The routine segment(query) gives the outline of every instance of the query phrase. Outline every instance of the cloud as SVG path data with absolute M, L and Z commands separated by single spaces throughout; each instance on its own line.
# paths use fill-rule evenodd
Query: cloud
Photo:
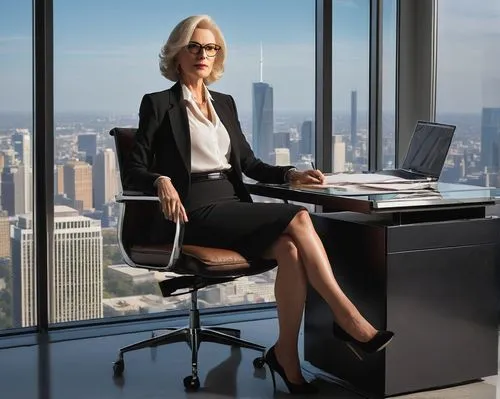
M 457 18 L 465 17 L 472 20 L 483 20 L 492 17 L 496 19 L 500 17 L 500 6 L 497 0 L 483 0 L 479 1 L 463 0 L 447 0 L 438 2 L 439 14 L 443 15 L 454 20 Z
M 27 40 L 31 41 L 31 37 L 25 36 L 7 36 L 1 37 L 0 35 L 0 44 L 7 43 L 23 41 Z
M 500 4 L 495 0 L 484 0 L 480 2 L 472 2 L 461 0 L 439 2 L 438 21 L 438 95 L 437 107 L 439 112 L 480 112 L 481 107 L 489 105 L 500 106 L 500 92 L 492 88 L 498 88 L 498 83 L 500 59 L 500 49 L 498 44 L 500 40 Z
M 126 46 L 120 45 L 96 45 L 95 47 L 81 48 L 69 48 L 61 46 L 56 46 L 56 53 L 62 56 L 67 56 L 72 57 L 74 56 L 92 58 L 97 59 L 102 58 L 117 57 L 136 58 L 140 55 L 158 54 L 160 49 L 160 44 L 143 43 L 142 44 Z
M 500 34 L 500 2 L 497 0 L 482 0 L 477 2 L 473 2 L 469 0 L 454 0 L 452 1 L 440 1 L 438 4 L 438 33 L 441 38 L 451 40 L 463 40 L 474 41 L 490 34 Z
M 129 56 L 129 53 L 123 50 L 115 49 L 104 50 L 104 49 L 99 50 L 97 49 L 72 49 L 63 51 L 60 55 L 69 56 L 78 56 L 95 58 L 104 57 Z
M 22 53 L 31 54 L 31 47 L 32 41 L 31 37 L 25 36 L 4 36 L 0 38 L 0 55 L 18 54 Z
M 99 42 L 89 38 L 82 44 L 75 44 L 66 36 L 63 44 L 61 37 L 55 37 L 55 74 L 56 106 L 58 110 L 81 110 L 90 109 L 122 112 L 136 112 L 142 93 L 165 89 L 172 84 L 160 76 L 158 69 L 158 55 L 162 42 L 148 39 L 143 43 L 133 43 L 121 41 L 114 45 L 105 36 Z M 438 51 L 438 107 L 440 111 L 479 112 L 482 106 L 500 101 L 500 71 L 500 2 L 496 0 L 441 0 L 439 4 Z M 276 44 L 264 43 L 264 80 L 274 85 L 275 109 L 313 109 L 315 92 L 315 54 L 314 31 L 300 43 Z M 350 90 L 357 89 L 360 110 L 368 105 L 368 42 L 347 38 L 351 40 L 335 40 L 334 57 L 334 106 L 338 109 L 348 109 Z M 0 36 L 1 75 L 0 82 L 4 96 L 0 95 L 0 109 L 7 109 L 14 103 L 23 103 L 31 91 L 31 36 Z M 259 80 L 260 45 L 230 45 L 225 76 L 213 88 L 234 95 L 240 109 L 252 110 L 252 83 Z M 384 45 L 384 75 L 384 108 L 393 110 L 394 74 L 394 52 Z M 360 3 L 354 0 L 335 0 L 338 6 L 358 8 Z M 24 71 L 20 79 L 20 69 Z
M 334 3 L 333 7 L 334 7 L 338 6 L 351 8 L 356 9 L 360 9 L 361 7 L 359 3 L 357 1 L 353 0 L 335 0 Z

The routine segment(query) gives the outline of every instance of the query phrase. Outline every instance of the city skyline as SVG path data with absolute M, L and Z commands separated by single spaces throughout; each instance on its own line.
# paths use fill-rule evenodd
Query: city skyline
M 95 314 L 87 317 L 103 317 L 149 311 L 177 309 L 187 306 L 187 302 L 181 299 L 175 303 L 158 295 L 153 288 L 157 280 L 153 278 L 147 287 L 148 293 L 144 292 L 145 288 L 139 289 L 140 283 L 125 283 L 130 278 L 136 278 L 134 272 L 123 269 L 121 283 L 115 283 L 111 274 L 110 267 L 118 264 L 108 261 L 100 266 L 104 275 L 100 283 L 102 292 L 112 292 L 113 296 L 100 295 L 105 309 L 99 316 Z M 475 142 L 471 143 L 462 139 L 457 141 L 450 151 L 443 177 L 447 181 L 459 181 L 474 184 L 498 184 L 498 174 L 482 174 L 480 165 L 481 147 Z M 216 306 L 243 303 L 250 301 L 272 301 L 272 276 L 266 279 L 257 278 L 239 282 L 238 285 L 207 291 L 203 296 L 206 306 Z M 355 149 L 349 142 L 352 134 L 351 118 L 346 116 L 342 129 L 343 135 L 334 135 L 333 150 L 334 171 L 343 171 L 346 167 L 358 169 L 359 165 L 348 160 L 350 154 L 356 150 L 355 157 L 362 164 L 366 159 L 361 151 L 367 140 L 367 132 L 362 125 L 357 128 L 359 144 Z M 23 289 L 31 284 L 33 278 L 14 276 L 13 295 L 13 315 L 14 325 L 30 325 L 33 315 L 33 289 Z M 82 146 L 83 141 L 77 138 L 83 136 L 90 137 L 85 123 L 80 122 L 72 134 L 65 133 L 64 138 L 65 142 L 58 141 L 61 154 L 77 154 L 83 159 L 89 159 L 87 152 Z M 294 145 L 299 152 L 300 145 L 297 139 L 298 125 L 286 131 L 276 131 L 272 134 L 275 141 L 274 146 L 289 145 L 286 154 L 283 148 L 275 152 L 277 163 L 289 159 Z M 17 149 L 13 154 L 15 164 L 24 158 L 23 154 L 31 151 L 22 140 L 17 140 L 20 132 L 15 132 L 11 137 L 10 145 Z M 101 135 L 95 134 L 96 149 L 92 138 L 88 152 L 101 154 L 108 144 Z M 24 270 L 18 248 L 12 255 L 12 265 L 14 274 Z M 54 317 L 53 322 L 86 319 L 85 314 L 72 311 L 73 316 L 68 319 Z M 30 215 L 17 215 L 18 218 L 11 219 L 11 223 L 25 224 Z M 87 198 L 94 185 L 86 181 L 84 191 Z M 24 262 L 29 262 L 31 248 L 26 244 L 27 250 L 22 251 L 25 256 Z M 25 234 L 31 234 L 29 228 L 21 228 L 20 233 L 16 233 L 12 238 Z M 19 306 L 21 293 L 26 296 L 22 298 L 28 305 L 21 309 L 15 306 Z M 500 132 L 500 123 L 487 125 L 496 132 Z M 78 163 L 86 166 L 90 174 L 93 170 L 88 162 L 78 161 Z M 86 216 L 81 216 L 88 220 L 97 223 L 101 232 L 100 220 L 90 219 Z M 81 209 L 72 211 L 77 215 L 82 213 L 86 207 L 82 204 Z M 302 129 L 305 121 L 301 124 L 301 131 L 309 131 L 308 127 Z M 73 163 L 70 155 L 67 159 L 68 165 Z M 104 290 L 114 286 L 119 287 L 111 291 Z M 114 245 L 115 256 L 119 252 Z M 70 181 L 77 182 L 76 177 Z M 27 282 L 22 283 L 23 277 Z M 29 133 L 23 130 L 24 135 Z M 494 109 L 500 113 L 500 109 Z M 105 119 L 101 123 L 106 124 Z M 63 299 L 58 300 L 63 303 Z

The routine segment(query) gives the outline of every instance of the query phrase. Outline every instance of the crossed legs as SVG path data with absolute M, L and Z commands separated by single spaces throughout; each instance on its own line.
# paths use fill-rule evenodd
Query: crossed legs
M 279 328 L 279 335 L 275 347 L 275 352 L 278 360 L 284 369 L 289 380 L 299 384 L 304 381 L 301 373 L 298 352 L 298 336 L 306 298 L 307 282 L 320 294 L 330 307 L 338 324 L 353 337 L 360 341 L 365 342 L 371 339 L 377 331 L 360 313 L 340 288 L 333 274 L 326 252 L 320 239 L 315 230 L 307 211 L 300 211 L 291 221 L 284 232 L 273 245 L 266 255 L 276 259 L 278 263 L 278 268 L 275 285 L 275 294 L 278 314 Z

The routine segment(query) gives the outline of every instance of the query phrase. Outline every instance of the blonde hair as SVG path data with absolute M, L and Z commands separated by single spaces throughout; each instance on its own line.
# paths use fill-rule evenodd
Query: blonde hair
M 214 34 L 216 42 L 221 48 L 215 58 L 212 71 L 208 77 L 204 79 L 206 85 L 216 81 L 222 77 L 224 70 L 224 63 L 226 55 L 226 46 L 224 38 L 221 31 L 209 15 L 196 15 L 187 18 L 178 23 L 171 33 L 167 41 L 163 46 L 159 55 L 159 65 L 161 74 L 166 78 L 175 82 L 179 80 L 180 76 L 178 72 L 177 54 L 188 44 L 196 28 L 208 29 Z

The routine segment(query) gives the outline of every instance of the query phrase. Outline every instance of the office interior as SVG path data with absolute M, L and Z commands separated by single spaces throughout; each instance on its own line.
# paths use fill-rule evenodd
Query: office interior
M 137 127 L 139 101 L 143 93 L 165 89 L 171 84 L 159 76 L 157 54 L 176 22 L 189 15 L 209 13 L 220 26 L 230 47 L 226 75 L 213 88 L 235 96 L 243 129 L 251 145 L 256 123 L 255 111 L 259 90 L 265 94 L 271 117 L 273 141 L 268 163 L 292 164 L 303 170 L 312 165 L 325 172 L 373 171 L 401 166 L 417 121 L 435 121 L 458 126 L 440 180 L 490 188 L 491 196 L 500 198 L 500 74 L 500 4 L 495 0 L 271 0 L 174 2 L 170 1 L 65 3 L 52 0 L 8 1 L 0 5 L 0 97 L 1 210 L 0 215 L 0 397 L 6 398 L 255 398 L 288 397 L 287 388 L 278 377 L 275 392 L 268 368 L 254 366 L 259 353 L 250 349 L 202 342 L 198 355 L 199 389 L 187 389 L 183 381 L 191 372 L 191 350 L 185 342 L 127 352 L 123 372 L 115 373 L 119 348 L 189 324 L 190 295 L 163 297 L 158 283 L 172 275 L 126 265 L 121 252 L 118 234 L 121 206 L 114 197 L 121 192 L 115 145 L 109 133 L 113 127 Z M 270 348 L 278 332 L 273 286 L 275 270 L 271 271 L 200 289 L 197 296 L 202 326 L 239 329 L 242 339 Z M 500 398 L 496 373 L 468 381 L 390 395 L 403 398 Z M 303 361 L 304 376 L 320 389 L 317 398 L 381 398 Z M 486 218 L 500 217 L 500 205 L 488 204 Z M 307 203 L 309 211 L 321 216 L 322 208 Z M 303 357 L 305 329 L 301 329 L 299 347 Z M 257 201 L 279 201 L 256 196 Z

